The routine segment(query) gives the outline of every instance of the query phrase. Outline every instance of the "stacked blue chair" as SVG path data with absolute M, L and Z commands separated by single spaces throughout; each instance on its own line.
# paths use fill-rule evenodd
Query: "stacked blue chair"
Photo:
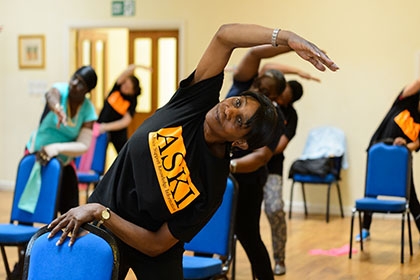
M 235 258 L 236 239 L 234 233 L 234 228 L 236 207 L 238 187 L 237 183 L 234 178 L 230 176 L 227 181 L 227 184 L 222 203 L 214 215 L 206 225 L 190 242 L 185 244 L 185 250 L 195 253 L 192 255 L 183 255 L 183 267 L 184 279 L 212 279 L 216 277 L 218 279 L 222 278 L 227 279 L 227 274 L 231 268 L 231 279 L 235 279 Z
M 410 251 L 410 255 L 413 255 L 409 207 L 409 203 L 411 179 L 411 169 L 412 160 L 410 151 L 404 146 L 390 145 L 383 143 L 377 143 L 368 149 L 365 185 L 365 192 L 364 197 L 356 200 L 352 212 L 350 236 L 350 242 L 349 259 L 352 255 L 353 229 L 355 213 L 358 212 L 359 220 L 360 236 L 362 236 L 362 222 L 361 212 L 365 211 L 375 213 L 402 214 L 401 227 L 401 253 L 400 262 L 404 263 L 404 238 L 405 216 L 407 216 L 408 232 Z M 360 243 L 360 250 L 363 251 L 363 241 L 361 238 Z
M 97 184 L 103 176 L 105 168 L 106 158 L 106 153 L 108 142 L 108 133 L 103 133 L 97 136 L 90 170 L 85 171 L 77 170 L 77 175 L 79 183 L 83 183 L 87 184 L 86 191 L 86 202 L 89 195 L 89 189 L 92 184 L 94 189 Z M 79 167 L 80 161 L 83 155 L 75 159 L 77 168 Z
M 25 247 L 31 238 L 39 229 L 42 225 L 50 223 L 57 216 L 57 200 L 60 189 L 61 176 L 62 172 L 62 165 L 58 159 L 52 158 L 46 165 L 41 167 L 41 185 L 38 200 L 35 209 L 33 213 L 23 210 L 19 208 L 19 202 L 36 160 L 36 154 L 31 154 L 23 157 L 20 162 L 18 168 L 15 187 L 11 213 L 11 217 L 9 223 L 0 224 L 0 247 L 5 268 L 8 279 L 11 279 L 11 271 L 9 265 L 5 248 L 6 246 L 21 247 Z
M 119 263 L 119 251 L 115 240 L 109 233 L 102 229 L 90 224 L 86 224 L 81 227 L 89 232 L 77 238 L 74 244 L 70 248 L 68 245 L 70 239 L 68 236 L 61 246 L 55 245 L 61 235 L 57 233 L 53 238 L 48 239 L 49 230 L 45 227 L 41 228 L 31 239 L 26 250 L 23 274 L 23 279 L 34 280 L 81 280 L 90 279 L 111 280 L 118 279 Z
M 331 126 L 322 126 L 311 129 L 309 133 L 303 152 L 299 159 L 292 164 L 289 175 L 292 180 L 290 195 L 289 212 L 289 220 L 292 216 L 293 194 L 295 183 L 300 183 L 303 197 L 305 218 L 308 214 L 305 189 L 305 184 L 314 185 L 327 185 L 326 215 L 326 222 L 329 223 L 330 211 L 330 195 L 332 186 L 336 186 L 341 217 L 344 218 L 343 208 L 340 188 L 341 172 L 342 168 L 347 168 L 346 151 L 346 138 L 344 133 L 341 129 Z M 301 163 L 301 171 L 294 171 L 293 168 L 297 162 Z

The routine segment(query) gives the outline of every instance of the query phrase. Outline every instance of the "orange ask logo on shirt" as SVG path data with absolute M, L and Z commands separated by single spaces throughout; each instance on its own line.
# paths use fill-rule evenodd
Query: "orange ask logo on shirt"
M 394 118 L 395 123 L 399 126 L 405 135 L 414 142 L 418 137 L 420 129 L 420 124 L 416 123 L 408 110 L 404 110 L 398 115 Z
M 170 212 L 174 213 L 181 210 L 187 206 L 201 194 L 199 192 L 191 181 L 189 170 L 185 160 L 186 151 L 182 135 L 182 127 L 175 127 L 173 128 L 163 128 L 158 131 L 149 133 L 149 146 L 155 170 L 163 197 Z
M 121 115 L 125 115 L 130 105 L 130 102 L 124 99 L 119 91 L 114 91 L 108 98 L 108 102 L 113 109 Z

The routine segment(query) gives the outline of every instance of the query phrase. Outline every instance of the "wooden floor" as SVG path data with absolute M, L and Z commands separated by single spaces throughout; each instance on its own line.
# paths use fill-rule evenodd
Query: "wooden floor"
M 392 219 L 374 216 L 371 231 L 372 239 L 365 243 L 364 252 L 360 253 L 358 243 L 353 245 L 357 250 L 352 259 L 348 259 L 348 255 L 331 256 L 327 254 L 349 244 L 350 224 L 349 212 L 344 219 L 334 216 L 326 224 L 324 215 L 311 214 L 305 219 L 302 213 L 294 213 L 292 220 L 288 220 L 288 237 L 286 257 L 287 274 L 283 276 L 277 276 L 275 280 L 313 279 L 317 280 L 332 279 L 363 279 L 374 280 L 379 279 L 400 280 L 418 280 L 420 273 L 420 257 L 419 234 L 413 222 L 412 229 L 414 255 L 410 258 L 408 244 L 407 242 L 405 248 L 405 263 L 400 265 L 400 219 Z M 248 260 L 242 248 L 238 242 L 237 255 L 236 280 L 251 280 L 251 274 Z M 0 191 L 0 222 L 7 222 L 10 214 L 12 192 Z M 268 249 L 271 253 L 271 241 L 267 219 L 262 215 L 261 224 L 262 235 Z M 16 250 L 11 247 L 6 249 L 8 253 L 10 263 L 14 263 L 16 259 Z M 0 263 L 0 279 L 6 279 L 4 265 Z M 126 279 L 131 280 L 136 279 L 134 275 L 130 273 Z M 315 251 L 324 254 L 310 254 Z

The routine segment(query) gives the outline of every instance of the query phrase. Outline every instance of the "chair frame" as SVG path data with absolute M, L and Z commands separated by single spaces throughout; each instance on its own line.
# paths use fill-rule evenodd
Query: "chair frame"
M 112 277 L 111 279 L 116 280 L 118 279 L 119 267 L 120 258 L 118 246 L 116 241 L 112 235 L 103 229 L 87 222 L 86 224 L 82 225 L 82 228 L 91 233 L 98 236 L 106 241 L 110 246 L 112 250 L 114 262 L 113 264 Z M 29 242 L 25 254 L 24 261 L 23 278 L 24 280 L 28 279 L 29 268 L 32 249 L 35 242 L 39 237 L 46 233 L 50 232 L 47 226 L 43 226 L 36 234 L 35 233 Z
M 235 178 L 230 174 L 229 178 L 231 181 L 233 186 L 233 190 L 231 206 L 232 207 L 229 228 L 228 239 L 228 247 L 226 256 L 220 256 L 222 261 L 222 271 L 220 275 L 214 275 L 209 279 L 228 279 L 227 275 L 231 269 L 231 279 L 233 280 L 235 279 L 236 253 L 236 241 L 237 241 L 234 229 L 235 225 L 235 221 L 237 201 L 238 194 L 239 188 L 238 184 Z M 186 243 L 185 250 L 190 251 L 194 253 L 194 256 L 203 257 L 207 257 L 211 258 L 215 256 L 210 252 L 200 252 L 199 248 L 195 248 L 189 247 Z
M 398 146 L 406 149 L 407 153 L 407 166 L 406 191 L 405 189 L 406 196 L 405 207 L 404 211 L 381 211 L 369 209 L 361 209 L 357 208 L 356 203 L 352 211 L 351 223 L 350 230 L 350 238 L 349 259 L 353 258 L 352 257 L 352 253 L 354 221 L 355 213 L 358 212 L 359 224 L 359 233 L 362 238 L 362 217 L 361 212 L 368 211 L 374 213 L 397 214 L 402 214 L 401 225 L 401 248 L 400 261 L 402 265 L 404 262 L 404 237 L 405 219 L 405 215 L 407 215 L 407 221 L 410 253 L 411 257 L 413 254 L 411 227 L 409 205 L 409 200 L 411 183 L 412 161 L 412 157 L 410 151 L 404 146 Z M 359 199 L 362 200 L 366 198 L 372 197 L 367 194 L 368 184 L 368 173 L 370 165 L 369 158 L 369 150 L 368 152 L 366 168 L 365 189 L 365 193 L 364 198 Z M 360 244 L 360 250 L 363 251 L 363 240 L 361 237 Z M 383 143 L 379 143 L 374 145 L 390 145 Z
M 62 163 L 55 157 L 50 160 L 47 165 L 59 165 L 59 173 L 57 177 L 57 188 L 54 208 L 53 213 L 48 213 L 47 215 L 44 213 L 40 214 L 37 210 L 34 214 L 27 213 L 17 208 L 18 202 L 23 191 L 23 189 L 17 187 L 21 185 L 27 181 L 29 177 L 29 173 L 27 178 L 21 178 L 22 166 L 24 163 L 24 161 L 33 161 L 35 164 L 36 158 L 36 154 L 28 154 L 23 157 L 20 161 L 18 167 L 16 178 L 16 186 L 15 188 L 12 206 L 12 211 L 10 220 L 10 224 L 17 224 L 17 226 L 27 226 L 32 227 L 38 231 L 39 227 L 34 225 L 34 223 L 44 223 L 51 222 L 46 220 L 49 215 L 51 220 L 57 216 L 57 204 L 58 198 L 60 194 L 60 190 L 62 174 Z M 11 272 L 6 252 L 5 247 L 17 247 L 18 251 L 19 261 L 22 261 L 23 254 L 21 252 L 20 247 L 25 248 L 29 241 L 29 239 L 23 242 L 0 242 L 0 247 L 6 274 L 9 279 L 11 278 Z
M 341 173 L 341 167 L 343 156 L 338 157 L 334 157 L 333 160 L 334 166 L 334 170 L 337 174 L 329 173 L 323 180 L 323 177 L 316 175 L 305 175 L 303 180 L 297 180 L 293 174 L 290 194 L 289 213 L 289 220 L 292 216 L 292 207 L 294 184 L 297 182 L 301 184 L 301 187 L 304 204 L 304 209 L 305 217 L 309 216 L 308 215 L 307 204 L 306 202 L 305 183 L 312 184 L 321 185 L 327 185 L 327 191 L 326 214 L 326 222 L 329 223 L 330 209 L 330 198 L 331 188 L 334 183 L 337 189 L 337 193 L 340 207 L 341 218 L 344 218 L 344 214 L 343 209 L 342 200 L 339 182 L 341 179 L 340 175 Z

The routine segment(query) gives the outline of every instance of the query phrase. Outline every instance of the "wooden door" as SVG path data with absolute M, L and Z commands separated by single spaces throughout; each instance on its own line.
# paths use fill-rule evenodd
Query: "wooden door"
M 178 30 L 164 30 L 142 31 L 138 30 L 129 32 L 129 63 L 132 63 L 149 67 L 153 70 L 149 71 L 141 68 L 136 68 L 136 75 L 140 81 L 142 89 L 142 93 L 140 97 L 135 115 L 128 129 L 129 137 L 143 121 L 154 113 L 158 108 L 166 103 L 175 91 L 178 83 L 178 54 L 179 50 L 178 41 Z
M 90 65 L 94 68 L 98 78 L 97 87 L 91 91 L 90 96 L 92 102 L 97 110 L 97 114 L 103 106 L 106 90 L 105 85 L 107 85 L 107 65 L 106 61 L 107 53 L 108 37 L 106 33 L 96 29 L 78 29 L 76 35 L 77 47 L 76 64 L 76 68 L 86 65 Z

